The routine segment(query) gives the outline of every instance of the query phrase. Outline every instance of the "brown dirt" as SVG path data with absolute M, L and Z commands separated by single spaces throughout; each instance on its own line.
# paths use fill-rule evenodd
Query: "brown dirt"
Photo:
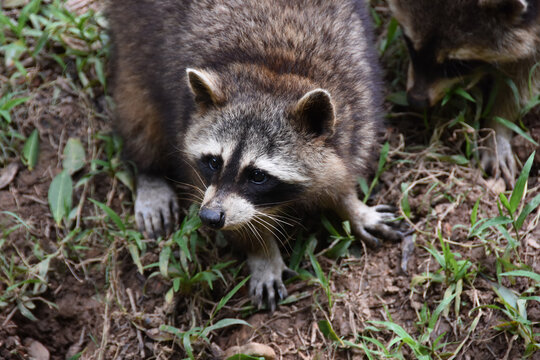
M 324 257 L 319 259 L 330 280 L 333 304 L 330 310 L 327 297 L 319 286 L 305 281 L 296 281 L 288 285 L 289 293 L 298 295 L 299 300 L 281 307 L 274 313 L 246 311 L 247 293 L 242 289 L 220 313 L 220 318 L 244 318 L 252 328 L 236 326 L 217 331 L 209 337 L 212 346 L 195 342 L 194 348 L 198 358 L 219 358 L 222 349 L 251 342 L 266 344 L 275 350 L 278 359 L 365 359 L 360 351 L 339 349 L 321 333 L 317 322 L 326 318 L 331 321 L 337 334 L 354 342 L 356 336 L 368 334 L 370 320 L 393 320 L 415 337 L 419 335 L 418 314 L 425 302 L 433 312 L 443 297 L 444 288 L 439 285 L 410 287 L 413 277 L 438 268 L 422 247 L 437 244 L 436 229 L 453 242 L 453 250 L 458 251 L 485 274 L 493 276 L 497 271 L 493 253 L 500 250 L 493 244 L 468 239 L 464 230 L 454 226 L 460 224 L 469 225 L 471 208 L 481 196 L 481 216 L 495 216 L 497 194 L 490 190 L 494 185 L 475 168 L 428 160 L 425 146 L 406 124 L 395 121 L 388 127 L 387 136 L 393 147 L 390 156 L 394 165 L 382 175 L 381 184 L 372 202 L 398 204 L 401 196 L 400 183 L 415 183 L 409 196 L 412 212 L 412 226 L 416 231 L 416 246 L 409 260 L 406 274 L 401 269 L 402 248 L 400 244 L 385 243 L 381 249 L 334 261 Z M 0 359 L 29 359 L 29 339 L 33 339 L 45 346 L 54 360 L 83 351 L 81 359 L 178 359 L 184 357 L 179 343 L 157 329 L 163 324 L 171 324 L 184 331 L 206 319 L 219 299 L 232 287 L 217 284 L 213 291 L 203 286 L 186 295 L 178 295 L 171 305 L 164 300 L 171 284 L 158 276 L 149 278 L 138 273 L 122 239 L 105 239 L 97 232 L 90 235 L 84 249 L 65 248 L 65 253 L 51 264 L 47 291 L 40 296 L 56 305 L 57 309 L 37 300 L 33 314 L 39 319 L 34 323 L 16 312 L 1 312 L 0 318 Z M 53 82 L 36 83 L 31 90 L 32 101 L 13 115 L 20 131 L 27 136 L 33 128 L 39 128 L 41 144 L 38 166 L 32 172 L 22 166 L 12 183 L 0 191 L 0 210 L 14 212 L 30 226 L 30 231 L 20 228 L 7 237 L 11 256 L 16 249 L 32 264 L 38 261 L 33 253 L 35 241 L 48 253 L 56 251 L 69 231 L 54 224 L 47 202 L 47 193 L 51 180 L 60 170 L 59 155 L 69 137 L 77 137 L 83 141 L 88 154 L 103 158 L 103 153 L 96 153 L 95 133 L 110 130 L 104 96 L 91 100 L 82 92 L 73 92 L 61 75 Z M 464 286 L 459 320 L 452 311 L 438 321 L 432 338 L 444 333 L 443 340 L 454 343 L 447 348 L 455 349 L 461 340 L 465 343 L 457 359 L 519 359 L 523 354 L 524 342 L 494 328 L 504 319 L 501 312 L 490 309 L 469 311 L 478 305 L 494 303 L 495 295 L 487 279 L 477 278 Z M 118 212 L 132 214 L 129 191 L 106 176 L 93 179 L 87 196 L 106 202 Z M 540 230 L 537 210 L 525 226 L 528 230 L 521 244 L 521 261 L 540 274 Z M 200 258 L 204 266 L 233 257 L 228 249 L 209 244 Z M 540 191 L 540 151 L 529 183 L 530 199 Z M 540 122 L 535 114 L 525 119 L 534 138 L 540 142 Z M 527 310 L 531 322 L 540 323 L 540 304 L 531 301 Z M 522 163 L 531 150 L 531 146 L 516 139 L 514 145 Z M 142 260 L 144 264 L 156 263 L 160 248 L 154 246 Z M 82 216 L 81 227 L 86 229 L 98 228 L 99 220 Z M 0 214 L 0 227 L 6 228 L 16 223 L 10 216 Z M 451 143 L 441 141 L 436 151 L 454 154 Z M 530 284 L 519 278 L 515 284 L 504 284 L 523 292 Z M 469 337 L 468 330 L 477 314 L 482 314 L 475 330 Z M 386 343 L 391 339 L 390 333 L 369 334 Z M 82 215 L 99 214 L 87 203 Z M 82 197 L 84 190 L 80 188 L 75 191 L 74 204 Z M 420 143 L 424 148 L 417 153 L 406 149 Z M 403 348 L 405 359 L 414 358 L 409 349 Z M 428 190 L 436 181 L 439 185 L 434 192 Z M 309 262 L 303 262 L 303 268 L 311 269 Z M 49 73 L 51 79 L 59 74 Z

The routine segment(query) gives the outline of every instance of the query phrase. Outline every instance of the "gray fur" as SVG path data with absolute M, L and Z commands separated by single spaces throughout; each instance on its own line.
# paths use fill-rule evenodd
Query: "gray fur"
M 510 87 L 502 84 L 490 116 L 485 126 L 493 130 L 480 154 L 480 165 L 495 177 L 501 176 L 509 187 L 513 186 L 517 171 L 513 153 L 510 145 L 512 133 L 509 129 L 493 120 L 496 116 L 514 122 L 519 116 L 519 108 L 527 103 L 530 98 L 528 83 L 529 72 L 537 60 L 540 50 L 540 0 L 463 0 L 457 1 L 435 0 L 389 0 L 393 14 L 402 26 L 405 35 L 410 41 L 411 64 L 407 88 L 409 97 L 419 103 L 434 105 L 444 94 L 445 87 L 440 85 L 456 83 L 442 72 L 434 69 L 448 61 L 478 61 L 488 64 L 513 80 L 517 86 L 519 93 L 519 104 L 514 101 L 514 95 Z M 533 97 L 539 93 L 540 75 L 536 70 L 532 80 Z M 482 75 L 483 68 L 478 67 L 471 73 L 475 76 Z
M 235 232 L 242 247 L 246 250 L 252 277 L 250 285 L 254 303 L 260 305 L 264 300 L 272 310 L 286 292 L 280 275 L 286 269 L 275 240 L 285 241 L 288 224 L 283 218 L 290 207 L 299 210 L 323 208 L 334 209 L 352 221 L 355 232 L 371 246 L 380 243 L 371 232 L 385 238 L 397 239 L 401 235 L 387 223 L 391 215 L 378 212 L 361 203 L 356 194 L 357 177 L 368 177 L 376 162 L 380 141 L 382 117 L 379 69 L 371 32 L 370 18 L 364 2 L 359 0 L 244 0 L 203 0 L 197 1 L 175 0 L 111 1 L 109 14 L 114 44 L 115 98 L 118 105 L 116 127 L 126 141 L 126 156 L 137 164 L 140 172 L 153 177 L 186 178 L 203 193 L 201 218 L 209 226 Z M 163 217 L 163 210 L 153 204 L 147 217 Z M 147 221 L 143 218 L 138 224 L 146 226 Z M 160 185 L 161 192 L 165 194 L 166 186 Z M 141 197 L 147 190 L 136 193 Z

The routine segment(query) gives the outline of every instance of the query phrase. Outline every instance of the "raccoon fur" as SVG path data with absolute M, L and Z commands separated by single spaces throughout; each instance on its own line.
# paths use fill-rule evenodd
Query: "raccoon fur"
M 290 208 L 302 209 L 331 208 L 349 220 L 355 233 L 370 246 L 379 245 L 378 237 L 396 240 L 402 235 L 390 224 L 394 217 L 390 206 L 368 207 L 357 198 L 356 184 L 358 177 L 367 175 L 377 158 L 382 117 L 379 72 L 368 15 L 364 1 L 342 0 L 229 0 L 134 0 L 110 2 L 109 17 L 114 47 L 114 96 L 116 103 L 116 129 L 125 140 L 126 157 L 138 166 L 135 210 L 137 223 L 142 231 L 153 237 L 171 231 L 178 219 L 178 205 L 173 186 L 175 180 L 187 177 L 201 200 L 199 215 L 204 225 L 237 233 L 240 245 L 247 253 L 247 262 L 251 273 L 250 292 L 256 306 L 266 302 L 272 310 L 287 293 L 281 277 L 286 269 L 277 242 L 282 239 L 283 212 Z
M 502 176 L 509 188 L 513 185 L 516 174 L 516 164 L 510 143 L 512 134 L 510 129 L 496 121 L 496 116 L 514 122 L 519 117 L 519 109 L 538 93 L 540 88 L 540 73 L 535 71 L 532 81 L 532 95 L 528 83 L 529 73 L 536 62 L 540 51 L 540 41 L 539 0 L 389 0 L 390 7 L 394 16 L 401 25 L 410 55 L 407 89 L 409 104 L 420 108 L 434 105 L 444 96 L 445 90 L 469 75 L 479 78 L 493 72 L 493 68 L 513 80 L 519 91 L 519 102 L 517 102 L 510 86 L 501 83 L 490 117 L 485 125 L 494 130 L 495 136 L 488 138 L 487 146 L 480 152 L 480 165 L 489 173 L 497 177 Z

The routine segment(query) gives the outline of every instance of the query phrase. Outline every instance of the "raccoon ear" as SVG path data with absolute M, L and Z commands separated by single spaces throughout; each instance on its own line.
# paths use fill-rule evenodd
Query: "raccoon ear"
M 224 102 L 224 97 L 219 88 L 219 80 L 217 76 L 209 72 L 187 68 L 186 71 L 190 88 L 195 96 L 195 100 L 203 110 L 220 105 Z
M 504 14 L 509 16 L 513 18 L 518 17 L 525 13 L 527 10 L 528 4 L 528 0 L 478 0 L 478 4 L 482 7 L 488 7 L 501 9 Z
M 334 130 L 335 119 L 334 108 L 330 94 L 328 91 L 319 88 L 306 93 L 297 103 L 294 110 L 295 118 L 299 121 L 301 127 L 318 136 L 328 136 L 332 134 Z

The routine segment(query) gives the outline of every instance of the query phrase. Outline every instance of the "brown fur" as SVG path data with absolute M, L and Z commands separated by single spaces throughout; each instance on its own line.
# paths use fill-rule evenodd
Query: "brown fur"
M 115 86 L 114 95 L 118 105 L 116 126 L 126 141 L 129 158 L 136 163 L 141 174 L 135 207 L 137 221 L 141 229 L 154 234 L 168 228 L 171 211 L 170 189 L 163 179 L 167 177 L 176 179 L 192 169 L 196 170 L 192 182 L 203 197 L 199 214 L 203 223 L 211 227 L 241 232 L 246 226 L 252 233 L 247 241 L 248 263 L 253 275 L 250 284 L 256 304 L 266 295 L 271 307 L 286 292 L 280 274 L 285 268 L 275 241 L 281 234 L 276 214 L 290 205 L 299 208 L 331 207 L 348 218 L 356 234 L 370 245 L 377 245 L 378 241 L 372 233 L 395 240 L 401 235 L 386 222 L 393 217 L 388 207 L 370 208 L 360 202 L 356 193 L 357 177 L 367 177 L 377 159 L 382 119 L 379 71 L 376 54 L 373 49 L 369 15 L 362 0 L 198 0 L 133 0 L 111 2 L 109 13 L 114 45 Z M 262 170 L 265 181 L 257 181 L 258 176 Z
M 145 91 L 151 93 L 144 108 L 166 108 L 170 113 L 149 117 L 118 114 L 118 126 L 126 139 L 137 138 L 135 132 L 124 129 L 165 128 L 169 125 L 181 135 L 188 126 L 193 106 L 189 104 L 191 95 L 184 80 L 183 72 L 186 67 L 210 69 L 219 73 L 226 99 L 232 99 L 241 94 L 245 96 L 263 93 L 283 94 L 290 100 L 297 99 L 314 87 L 326 88 L 332 95 L 338 115 L 336 129 L 340 134 L 333 139 L 337 151 L 343 156 L 357 155 L 349 149 L 361 140 L 362 155 L 354 167 L 352 176 L 365 175 L 366 163 L 370 163 L 377 146 L 378 122 L 380 98 L 378 90 L 376 57 L 368 47 L 365 13 L 360 13 L 350 1 L 319 2 L 315 7 L 311 2 L 265 1 L 251 2 L 248 7 L 241 1 L 220 2 L 216 1 L 161 1 L 156 3 L 144 0 L 113 2 L 109 10 L 116 54 L 116 68 L 130 67 L 141 76 Z M 123 93 L 141 93 L 140 89 L 124 71 L 115 71 L 115 97 L 120 106 L 136 109 L 130 105 L 122 105 Z M 143 169 L 153 154 L 142 152 L 132 155 L 132 159 Z M 156 130 L 145 138 L 153 144 L 162 144 L 162 139 Z M 320 13 L 311 14 L 322 6 L 326 18 L 320 19 Z M 182 140 L 168 138 L 167 141 L 180 145 Z M 314 37 L 310 39 L 302 38 L 306 33 Z M 347 120 L 357 115 L 358 121 Z M 164 125 L 164 121 L 177 123 Z M 141 103 L 138 98 L 131 103 Z
M 494 130 L 495 136 L 490 137 L 486 146 L 481 153 L 481 166 L 493 175 L 503 177 L 510 188 L 513 184 L 516 173 L 516 167 L 510 147 L 511 130 L 493 120 L 497 116 L 514 122 L 519 115 L 519 108 L 527 103 L 530 98 L 528 82 L 529 72 L 537 60 L 540 50 L 540 0 L 462 0 L 456 1 L 434 0 L 389 0 L 393 14 L 402 26 L 408 44 L 411 57 L 407 88 L 409 103 L 418 107 L 432 106 L 444 96 L 446 89 L 469 75 L 477 77 L 488 75 L 486 63 L 514 81 L 519 91 L 519 103 L 515 103 L 513 91 L 502 82 L 491 114 L 484 126 Z M 532 77 L 533 96 L 540 91 L 540 76 L 537 70 Z

